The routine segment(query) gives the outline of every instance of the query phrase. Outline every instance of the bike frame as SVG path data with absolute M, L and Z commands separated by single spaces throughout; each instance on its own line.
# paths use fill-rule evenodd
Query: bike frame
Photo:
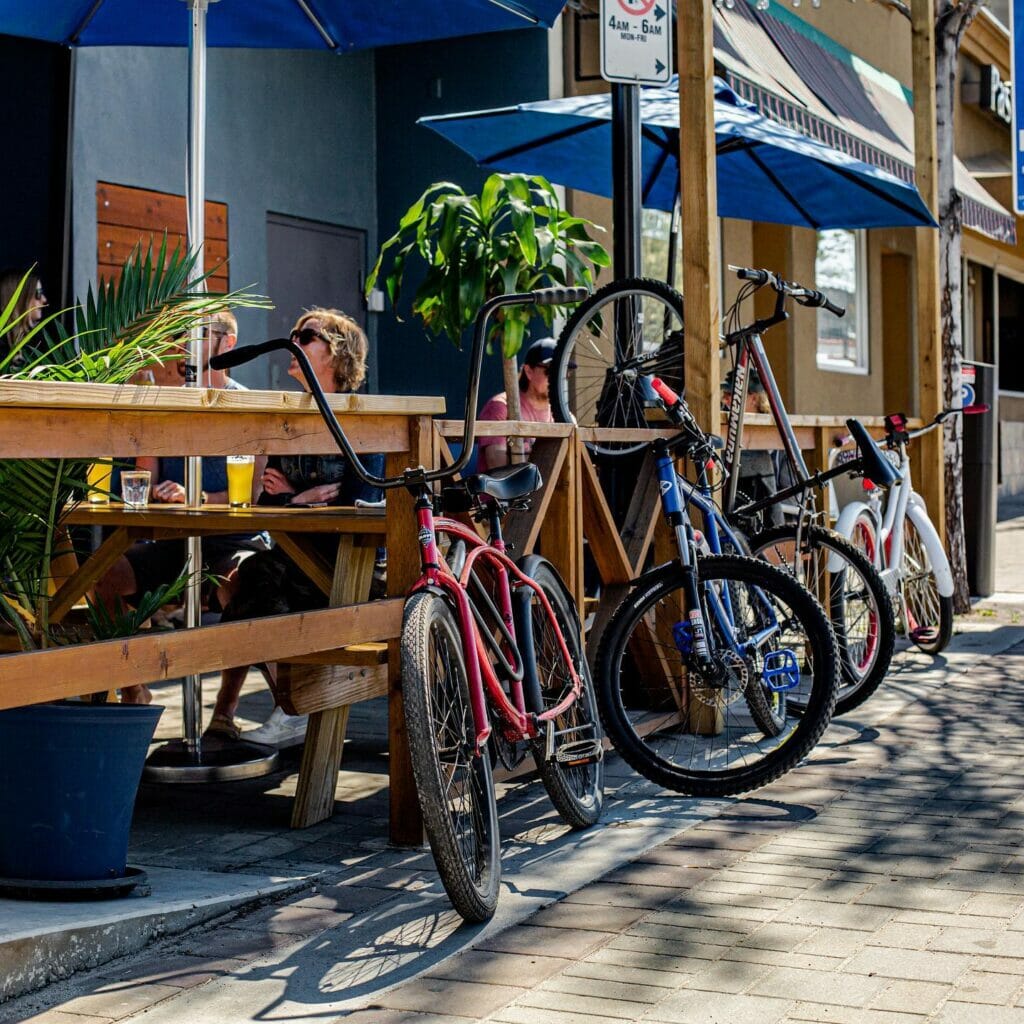
M 415 506 L 421 555 L 421 575 L 409 591 L 409 596 L 421 590 L 430 589 L 446 594 L 454 605 L 459 624 L 475 726 L 476 754 L 481 755 L 492 730 L 488 713 L 488 703 L 497 713 L 513 739 L 531 739 L 540 735 L 542 723 L 552 722 L 570 708 L 582 691 L 582 683 L 552 608 L 543 590 L 508 557 L 499 526 L 485 542 L 474 530 L 453 518 L 434 517 L 433 498 L 425 489 L 417 498 Z M 557 706 L 541 713 L 529 713 L 526 708 L 523 681 L 524 672 L 534 669 L 525 663 L 521 653 L 522 645 L 532 647 L 532 636 L 516 639 L 512 592 L 525 587 L 540 599 L 544 612 L 555 629 L 562 657 L 572 673 L 571 691 Z M 516 663 L 510 677 L 511 701 L 488 658 L 467 589 L 476 562 L 486 563 L 498 582 L 498 610 L 504 627 L 501 631 Z M 438 532 L 463 541 L 468 549 L 465 563 L 457 577 L 440 554 L 437 542 Z M 527 618 L 524 628 L 532 629 Z

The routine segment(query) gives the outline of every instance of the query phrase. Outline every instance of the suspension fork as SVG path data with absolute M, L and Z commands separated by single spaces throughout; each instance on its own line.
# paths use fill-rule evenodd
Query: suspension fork
M 697 576 L 695 545 L 692 527 L 684 509 L 673 459 L 665 441 L 654 441 L 653 448 L 663 511 L 676 540 L 678 559 L 683 575 L 683 585 L 688 607 L 688 621 L 692 635 L 693 652 L 698 666 L 709 666 L 712 661 L 707 625 Z

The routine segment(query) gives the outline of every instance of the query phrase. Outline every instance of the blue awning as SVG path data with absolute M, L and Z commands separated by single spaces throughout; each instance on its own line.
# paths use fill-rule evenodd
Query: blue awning
M 553 24 L 566 0 L 385 0 L 376 3 L 347 0 L 219 0 L 208 7 L 208 46 L 222 47 L 301 49 L 325 48 L 343 52 L 402 43 Z M 187 46 L 189 15 L 183 0 L 99 0 L 98 4 L 81 0 L 0 0 L 0 29 L 2 33 L 76 46 L 136 45 L 147 46 Z

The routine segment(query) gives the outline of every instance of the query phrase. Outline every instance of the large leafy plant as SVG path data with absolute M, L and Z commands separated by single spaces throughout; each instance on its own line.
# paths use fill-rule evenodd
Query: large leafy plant
M 137 248 L 126 262 L 118 279 L 89 290 L 86 301 L 63 314 L 55 313 L 24 333 L 0 362 L 0 379 L 118 384 L 127 382 L 141 369 L 177 354 L 181 338 L 225 307 L 266 307 L 266 299 L 246 292 L 214 293 L 205 291 L 206 276 L 193 279 L 196 257 L 177 247 L 169 251 L 165 238 L 159 247 Z M 62 523 L 85 489 L 87 461 L 74 459 L 0 460 L 0 616 L 17 632 L 22 648 L 33 649 L 61 641 L 61 634 L 52 630 L 48 618 L 53 560 L 70 549 Z M 22 318 L 16 314 L 20 289 L 0 313 L 0 341 L 12 335 Z M 71 316 L 72 329 L 64 327 L 64 314 Z
M 469 195 L 457 185 L 446 182 L 431 185 L 401 219 L 396 233 L 385 242 L 367 281 L 367 293 L 375 287 L 380 274 L 391 303 L 398 308 L 404 276 L 411 263 L 425 272 L 410 307 L 433 335 L 446 334 L 457 346 L 485 300 L 493 295 L 527 291 L 547 286 L 594 285 L 594 269 L 610 265 L 607 251 L 589 235 L 594 223 L 564 211 L 553 186 L 543 177 L 495 173 L 486 180 L 479 195 Z M 498 342 L 505 361 L 505 378 L 510 417 L 519 418 L 515 358 L 528 334 L 530 322 L 539 316 L 549 328 L 561 307 L 531 305 L 506 309 L 493 326 L 491 342 Z

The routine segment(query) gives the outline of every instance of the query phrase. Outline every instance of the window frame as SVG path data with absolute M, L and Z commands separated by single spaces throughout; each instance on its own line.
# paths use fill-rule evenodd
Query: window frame
M 871 371 L 870 334 L 868 290 L 870 285 L 868 258 L 867 231 L 863 229 L 840 229 L 826 229 L 846 231 L 854 236 L 856 287 L 854 307 L 857 325 L 856 350 L 856 365 L 850 366 L 822 361 L 819 352 L 817 319 L 815 329 L 815 345 L 816 367 L 819 371 L 862 376 L 869 376 Z M 824 310 L 817 310 L 817 317 L 833 315 Z M 818 236 L 824 232 L 820 231 L 816 233 L 816 254 Z

